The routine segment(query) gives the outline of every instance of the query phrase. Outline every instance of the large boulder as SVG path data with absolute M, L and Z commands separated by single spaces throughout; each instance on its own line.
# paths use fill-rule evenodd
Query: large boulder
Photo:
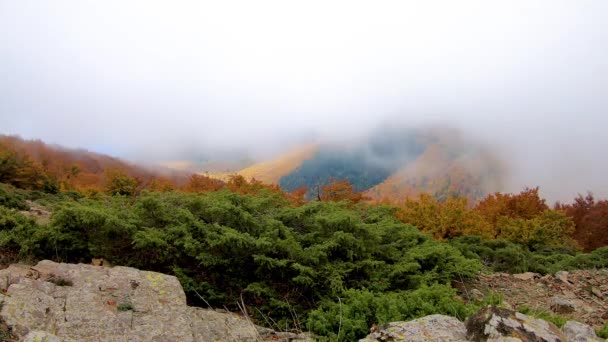
M 553 296 L 551 299 L 550 303 L 550 307 L 553 312 L 560 314 L 567 314 L 576 311 L 576 304 L 572 301 L 568 299 L 561 296 Z
M 468 319 L 466 323 L 467 333 L 467 338 L 473 341 L 511 341 L 534 342 L 561 342 L 568 341 L 560 329 L 553 324 L 549 322 L 506 309 L 495 307 L 488 307 L 481 310 L 476 314 Z
M 562 328 L 562 330 L 567 337 L 569 342 L 604 342 L 605 340 L 598 337 L 592 327 L 585 324 L 574 321 L 568 321 Z
M 246 317 L 232 313 L 219 312 L 187 306 L 184 292 L 178 280 L 173 276 L 126 267 L 105 267 L 81 264 L 69 264 L 41 261 L 34 267 L 15 265 L 0 271 L 0 288 L 5 290 L 4 304 L 0 313 L 6 323 L 21 340 L 73 341 L 257 341 L 261 339 L 257 329 Z
M 464 323 L 453 317 L 442 315 L 432 315 L 411 321 L 405 322 L 394 322 L 378 327 L 369 335 L 365 338 L 360 340 L 360 342 L 390 341 L 395 342 L 405 341 L 412 342 L 434 341 L 439 342 L 466 341 L 466 332 Z

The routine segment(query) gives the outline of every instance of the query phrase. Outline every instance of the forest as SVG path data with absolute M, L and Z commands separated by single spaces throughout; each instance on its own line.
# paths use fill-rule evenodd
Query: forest
M 572 269 L 608 267 L 608 201 L 595 199 L 592 194 L 576 197 L 572 203 L 558 203 L 552 206 L 540 197 L 538 188 L 524 189 L 517 194 L 493 193 L 474 203 L 460 196 L 441 199 L 425 194 L 395 202 L 371 202 L 347 180 L 333 179 L 319 187 L 315 198 L 307 199 L 308 188 L 299 188 L 287 193 L 278 186 L 234 175 L 224 182 L 201 175 L 191 175 L 176 179 L 142 170 L 119 161 L 94 167 L 93 159 L 69 159 L 70 153 L 53 157 L 32 153 L 4 141 L 0 146 L 0 253 L 2 263 L 48 259 L 66 262 L 90 262 L 92 258 L 103 258 L 115 265 L 131 266 L 175 275 L 180 281 L 191 305 L 241 311 L 243 306 L 258 324 L 281 330 L 309 331 L 320 337 L 335 340 L 354 340 L 367 334 L 371 325 L 441 313 L 464 319 L 481 306 L 498 299 L 490 297 L 483 302 L 462 300 L 452 286 L 453 282 L 473 277 L 480 272 L 537 272 L 543 274 Z M 53 212 L 48 222 L 38 220 L 27 211 L 35 203 Z

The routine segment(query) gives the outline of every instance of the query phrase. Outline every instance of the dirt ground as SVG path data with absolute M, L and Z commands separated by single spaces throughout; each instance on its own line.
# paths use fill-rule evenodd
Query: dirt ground
M 534 273 L 527 273 L 512 275 L 504 273 L 496 273 L 488 275 L 480 275 L 477 279 L 456 285 L 459 289 L 460 296 L 471 301 L 475 297 L 480 297 L 495 293 L 501 296 L 505 305 L 517 310 L 525 306 L 538 312 L 545 311 L 587 324 L 599 330 L 608 320 L 608 269 L 600 269 L 598 270 L 579 270 L 567 272 L 559 272 L 554 275 L 541 276 Z

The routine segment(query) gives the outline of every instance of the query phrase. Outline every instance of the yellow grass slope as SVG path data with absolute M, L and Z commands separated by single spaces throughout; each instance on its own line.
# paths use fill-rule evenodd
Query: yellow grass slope
M 317 151 L 319 146 L 315 144 L 300 146 L 274 159 L 258 163 L 234 173 L 241 175 L 247 179 L 254 179 L 267 183 L 278 184 L 281 177 L 292 172 L 300 166 L 304 160 L 312 158 Z M 208 175 L 211 177 L 225 180 L 231 175 L 228 173 L 216 173 Z

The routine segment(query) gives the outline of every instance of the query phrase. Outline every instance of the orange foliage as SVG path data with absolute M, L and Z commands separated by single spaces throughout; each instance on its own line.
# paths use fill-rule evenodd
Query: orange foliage
M 150 184 L 155 179 L 161 177 L 166 179 L 165 185 L 169 182 L 180 184 L 185 182 L 185 174 L 175 172 L 171 173 L 159 170 L 151 171 L 122 161 L 112 157 L 83 150 L 68 149 L 46 144 L 39 140 L 25 140 L 15 136 L 0 136 L 0 156 L 6 156 L 18 160 L 20 165 L 19 170 L 12 172 L 14 179 L 12 183 L 19 187 L 38 189 L 46 187 L 55 187 L 59 190 L 73 190 L 90 193 L 104 190 L 106 185 L 105 170 L 112 169 L 120 169 L 129 177 L 137 179 L 143 184 Z
M 26 154 L 22 151 L 17 150 L 0 141 L 0 182 L 9 183 L 22 188 L 40 190 L 44 188 L 45 184 L 49 182 L 49 177 L 45 174 L 41 165 L 33 160 Z
M 278 185 L 274 184 L 267 184 L 253 178 L 249 182 L 241 175 L 230 175 L 226 186 L 230 191 L 241 194 L 256 194 L 264 190 L 268 191 L 272 193 L 279 193 L 285 195 Z
M 306 203 L 306 195 L 308 191 L 308 189 L 305 185 L 296 189 L 289 193 L 288 192 L 288 197 L 291 203 L 296 206 L 300 206 Z
M 149 183 L 147 184 L 146 189 L 157 192 L 166 192 L 175 190 L 177 187 L 175 183 L 169 179 L 164 177 L 157 177 L 159 178 L 155 178 L 151 179 Z
M 330 177 L 329 183 L 320 187 L 320 193 L 317 194 L 318 199 L 324 201 L 328 201 L 337 202 L 346 200 L 350 201 L 354 203 L 358 203 L 363 200 L 367 200 L 368 198 L 364 196 L 362 192 L 355 192 L 354 187 L 350 184 L 348 180 L 336 180 Z
M 140 182 L 138 179 L 131 177 L 123 170 L 115 168 L 111 168 L 104 171 L 105 177 L 105 189 L 108 194 L 113 195 L 122 195 L 131 196 L 137 193 Z
M 471 203 L 482 198 L 486 192 L 499 190 L 502 182 L 502 175 L 500 164 L 491 154 L 484 151 L 478 151 L 471 153 L 458 142 L 447 139 L 447 141 L 429 144 L 423 153 L 414 160 L 392 174 L 381 183 L 367 190 L 366 194 L 376 202 L 388 200 L 395 202 L 399 202 L 408 197 L 416 197 L 422 193 L 431 194 L 439 200 L 444 201 L 451 197 L 467 197 Z
M 539 193 L 539 187 L 534 188 L 526 188 L 517 195 L 509 194 L 496 193 L 489 195 L 475 206 L 475 210 L 483 216 L 489 222 L 495 225 L 501 216 L 505 216 L 510 218 L 531 219 L 541 214 L 548 209 L 544 199 L 540 198 Z
M 197 174 L 192 174 L 189 178 L 187 183 L 183 188 L 184 191 L 189 192 L 207 192 L 218 191 L 224 187 L 224 183 L 220 180 Z
M 494 238 L 494 228 L 476 212 L 469 209 L 468 200 L 464 198 L 452 197 L 443 202 L 438 202 L 436 198 L 427 194 L 422 194 L 416 199 L 407 199 L 395 214 L 400 221 L 411 224 L 423 231 L 432 234 L 434 238 L 440 240 L 452 238 L 464 235 L 477 235 L 488 238 Z
M 590 251 L 608 245 L 608 200 L 604 200 L 596 201 L 591 193 L 584 197 L 580 194 L 574 201 L 574 203 L 565 205 L 557 203 L 555 208 L 563 211 L 573 220 L 575 225 L 574 238 L 585 251 Z

